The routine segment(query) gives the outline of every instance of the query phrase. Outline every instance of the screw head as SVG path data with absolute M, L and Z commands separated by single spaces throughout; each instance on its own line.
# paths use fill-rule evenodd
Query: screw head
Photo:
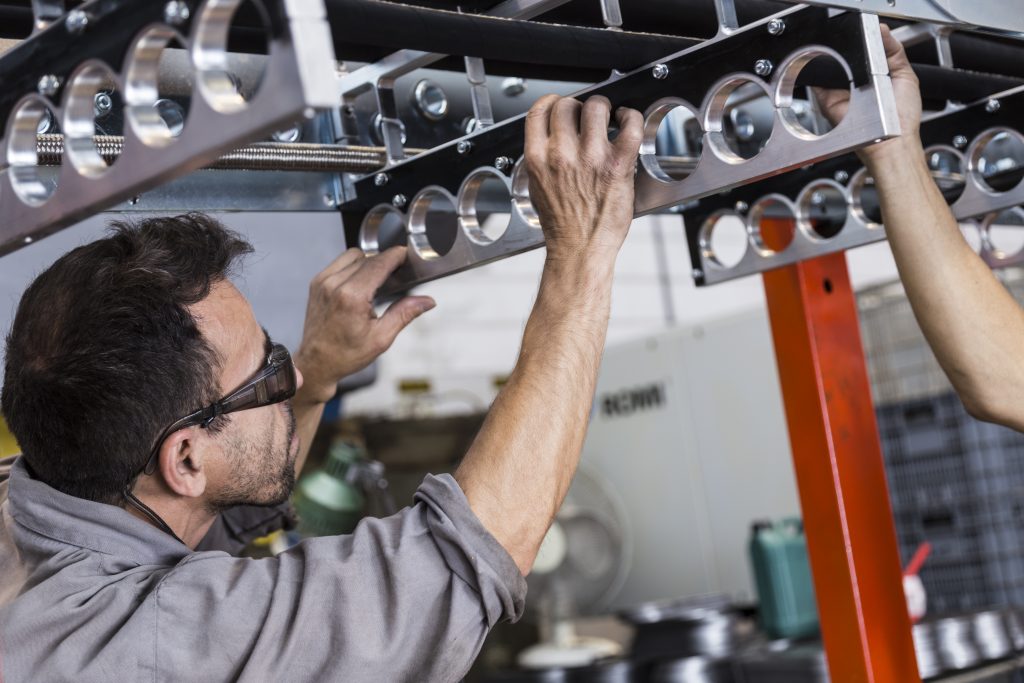
M 754 67 L 754 72 L 759 76 L 766 77 L 772 73 L 774 66 L 770 60 L 762 58 L 756 61 Z
M 956 135 L 953 139 L 953 144 L 955 148 L 962 149 L 967 146 L 968 140 L 966 136 L 962 135 Z
M 506 156 L 500 156 L 496 158 L 494 165 L 500 171 L 506 171 L 512 167 L 514 162 L 510 157 Z
M 57 94 L 62 83 L 62 79 L 54 74 L 48 74 L 41 76 L 37 84 L 37 90 L 42 96 L 52 97 Z
M 518 77 L 510 77 L 502 80 L 501 88 L 504 95 L 508 97 L 516 97 L 523 94 L 527 88 L 527 83 L 525 79 Z
M 88 13 L 80 9 L 76 9 L 69 12 L 65 20 L 65 26 L 68 32 L 76 35 L 84 32 L 87 28 L 90 21 L 90 17 Z
M 332 208 L 336 207 L 337 203 L 336 199 L 333 195 L 328 193 L 329 194 L 324 194 L 323 199 L 325 205 Z
M 693 269 L 692 272 L 692 276 L 694 279 L 698 279 L 703 278 L 703 271 L 700 269 Z
M 298 125 L 292 127 L 276 131 L 272 133 L 271 137 L 275 142 L 290 143 L 297 142 L 301 137 L 301 129 Z
M 996 99 L 990 99 L 986 102 L 985 109 L 986 113 L 994 113 L 999 111 L 1001 107 L 1000 101 Z
M 165 22 L 171 25 L 178 26 L 186 22 L 190 17 L 190 10 L 187 4 L 181 0 L 172 0 L 164 6 L 164 16 Z
M 834 174 L 833 178 L 836 182 L 841 183 L 846 183 L 849 179 L 849 173 L 844 170 L 837 170 Z
M 736 212 L 741 214 L 746 213 L 749 209 L 749 205 L 746 201 L 740 200 L 735 203 L 734 208 Z
M 823 205 L 826 201 L 824 193 L 816 191 L 811 194 L 810 201 L 812 205 L 819 206 Z
M 662 80 L 668 77 L 669 73 L 669 67 L 665 64 L 660 63 L 655 65 L 652 69 L 652 75 L 655 79 Z
M 113 106 L 112 99 L 108 93 L 104 92 L 99 92 L 94 97 L 94 115 L 101 116 L 108 114 L 111 110 Z
M 781 35 L 785 31 L 786 25 L 784 20 L 777 18 L 772 18 L 767 25 L 767 30 L 770 35 L 775 36 Z
M 378 187 L 382 187 L 388 184 L 390 180 L 389 174 L 382 172 L 375 174 L 374 180 L 374 184 Z
M 468 140 L 460 140 L 457 144 L 457 151 L 460 155 L 464 155 L 468 153 L 472 150 L 473 146 L 473 142 Z
M 401 208 L 405 206 L 407 202 L 407 197 L 403 194 L 396 194 L 392 199 L 392 205 L 397 208 Z

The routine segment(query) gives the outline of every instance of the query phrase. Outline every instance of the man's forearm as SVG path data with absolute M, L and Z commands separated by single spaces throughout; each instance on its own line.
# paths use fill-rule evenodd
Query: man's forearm
M 515 369 L 494 404 L 485 423 L 455 475 L 477 516 L 513 557 L 523 574 L 529 572 L 540 541 L 562 502 L 575 472 L 587 427 L 609 316 L 612 266 L 591 265 L 581 269 L 561 268 L 548 266 L 545 271 L 537 301 L 526 328 L 521 353 Z
M 877 183 L 888 238 L 917 320 L 941 364 L 969 410 L 980 417 L 1024 430 L 1024 412 L 1018 406 L 1024 405 L 1024 366 L 1021 362 L 1024 349 L 1024 313 L 976 253 L 968 246 L 932 177 L 917 140 L 906 140 L 869 159 L 869 168 Z

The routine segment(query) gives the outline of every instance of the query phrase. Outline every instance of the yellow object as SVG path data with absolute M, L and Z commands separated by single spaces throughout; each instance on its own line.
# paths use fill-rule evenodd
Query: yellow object
M 20 449 L 18 445 L 3 419 L 0 417 L 0 457 L 5 457 L 20 453 Z

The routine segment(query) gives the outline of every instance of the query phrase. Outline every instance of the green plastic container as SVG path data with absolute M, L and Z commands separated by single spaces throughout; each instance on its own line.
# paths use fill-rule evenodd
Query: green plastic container
M 347 442 L 337 442 L 331 446 L 323 467 L 305 476 L 299 481 L 293 496 L 293 503 L 299 518 L 298 531 L 304 536 L 337 535 L 351 533 L 363 515 L 365 497 L 355 484 L 350 482 L 349 472 L 363 457 L 361 450 Z
M 802 522 L 797 518 L 788 518 L 776 523 L 763 521 L 753 523 L 749 549 L 760 606 L 761 628 L 774 638 L 796 638 L 814 635 L 819 631 L 818 615 Z

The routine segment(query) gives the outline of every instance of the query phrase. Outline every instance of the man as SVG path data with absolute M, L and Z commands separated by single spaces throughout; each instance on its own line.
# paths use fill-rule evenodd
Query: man
M 963 237 L 958 224 L 933 179 L 925 158 L 919 133 L 922 105 L 917 79 L 900 43 L 883 27 L 885 46 L 898 103 L 902 136 L 862 149 L 860 155 L 876 183 L 887 237 L 915 316 L 933 351 L 971 416 L 1024 431 L 1024 365 L 1019 361 L 1024 340 L 1024 312 Z M 838 120 L 845 112 L 849 93 L 823 92 L 823 102 L 829 115 Z
M 405 297 L 377 319 L 371 306 L 375 291 L 406 256 L 402 247 L 371 258 L 349 249 L 312 281 L 303 339 L 293 359 L 261 330 L 248 303 L 228 278 L 232 264 L 249 245 L 205 216 L 193 215 L 117 227 L 109 237 L 73 250 L 40 275 L 24 293 L 8 338 L 2 412 L 24 452 L 12 469 L 0 515 L 0 653 L 3 680 L 239 680 L 456 681 L 467 671 L 492 625 L 522 615 L 526 574 L 570 483 L 581 449 L 607 327 L 614 262 L 632 218 L 634 169 L 643 129 L 638 111 L 616 111 L 620 134 L 609 143 L 610 104 L 603 97 L 577 102 L 548 95 L 527 115 L 526 152 L 532 196 L 547 238 L 547 261 L 518 362 L 455 476 L 426 477 L 411 508 L 384 520 L 365 520 L 351 536 L 310 539 L 274 558 L 253 561 L 199 548 L 221 514 L 227 520 L 242 506 L 274 506 L 287 498 L 326 401 L 341 378 L 373 361 L 408 323 L 434 305 L 427 297 Z

